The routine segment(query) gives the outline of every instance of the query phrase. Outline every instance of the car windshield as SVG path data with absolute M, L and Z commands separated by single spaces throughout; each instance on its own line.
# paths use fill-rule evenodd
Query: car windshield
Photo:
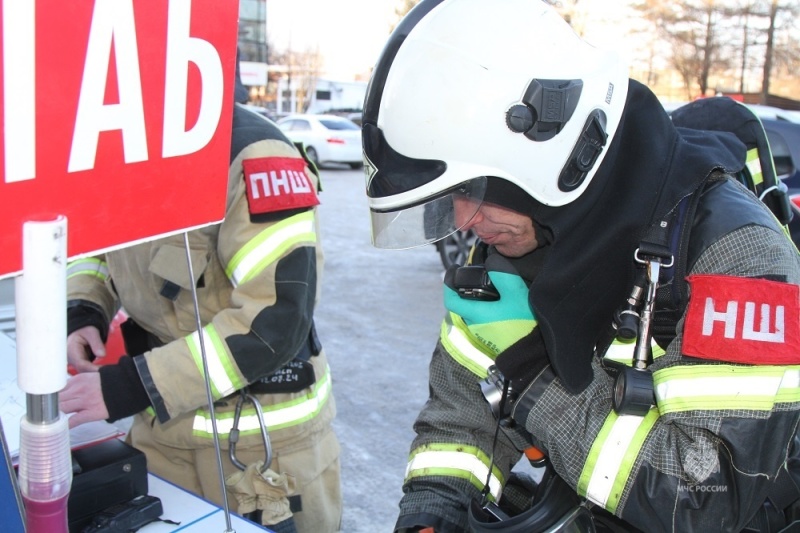
M 320 119 L 320 123 L 325 127 L 330 130 L 359 130 L 360 128 L 353 122 L 348 120 Z

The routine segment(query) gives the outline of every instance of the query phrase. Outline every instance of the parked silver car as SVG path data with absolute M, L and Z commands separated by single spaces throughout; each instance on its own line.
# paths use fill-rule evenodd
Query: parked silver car
M 361 136 L 361 129 L 357 124 L 347 118 L 334 115 L 316 114 L 295 114 L 280 119 L 277 123 L 280 128 L 292 141 L 303 143 L 308 156 L 317 166 L 332 163 L 345 164 L 354 170 L 363 167 Z

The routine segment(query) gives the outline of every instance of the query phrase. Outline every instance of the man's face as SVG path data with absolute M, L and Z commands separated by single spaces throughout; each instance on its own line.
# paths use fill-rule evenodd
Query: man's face
M 482 203 L 476 213 L 474 201 L 466 198 L 455 197 L 454 201 L 456 225 L 459 227 L 466 222 L 462 230 L 472 229 L 482 241 L 495 247 L 503 255 L 507 257 L 521 257 L 537 248 L 537 244 L 535 232 L 531 218 L 510 209 L 486 202 Z M 469 221 L 464 220 L 473 213 L 475 213 Z

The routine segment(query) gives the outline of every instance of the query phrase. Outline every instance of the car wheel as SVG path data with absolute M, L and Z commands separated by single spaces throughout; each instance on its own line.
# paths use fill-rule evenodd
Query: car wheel
M 361 162 L 351 162 L 353 163 L 348 163 L 349 167 L 354 170 L 357 170 L 362 168 L 363 167 L 363 163 Z
M 319 157 L 317 151 L 312 147 L 306 147 L 305 151 L 307 156 L 312 162 L 316 167 L 319 167 Z
M 469 253 L 476 239 L 476 235 L 470 230 L 465 232 L 461 231 L 457 231 L 444 239 L 436 242 L 436 247 L 440 255 L 441 260 L 444 267 L 446 269 L 453 265 L 464 265 L 469 255 Z

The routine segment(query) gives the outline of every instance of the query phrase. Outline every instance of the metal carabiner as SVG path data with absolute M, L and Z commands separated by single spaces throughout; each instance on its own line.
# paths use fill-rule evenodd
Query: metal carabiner
M 229 434 L 229 457 L 232 463 L 241 470 L 245 470 L 247 466 L 238 460 L 235 455 L 235 451 L 239 438 L 239 432 L 238 427 L 241 413 L 245 400 L 250 401 L 253 405 L 257 415 L 262 437 L 266 452 L 264 464 L 260 471 L 263 475 L 269 468 L 272 460 L 272 450 L 267 428 L 263 416 L 263 412 L 259 401 L 251 394 L 242 389 L 239 398 L 235 407 L 233 425 Z

